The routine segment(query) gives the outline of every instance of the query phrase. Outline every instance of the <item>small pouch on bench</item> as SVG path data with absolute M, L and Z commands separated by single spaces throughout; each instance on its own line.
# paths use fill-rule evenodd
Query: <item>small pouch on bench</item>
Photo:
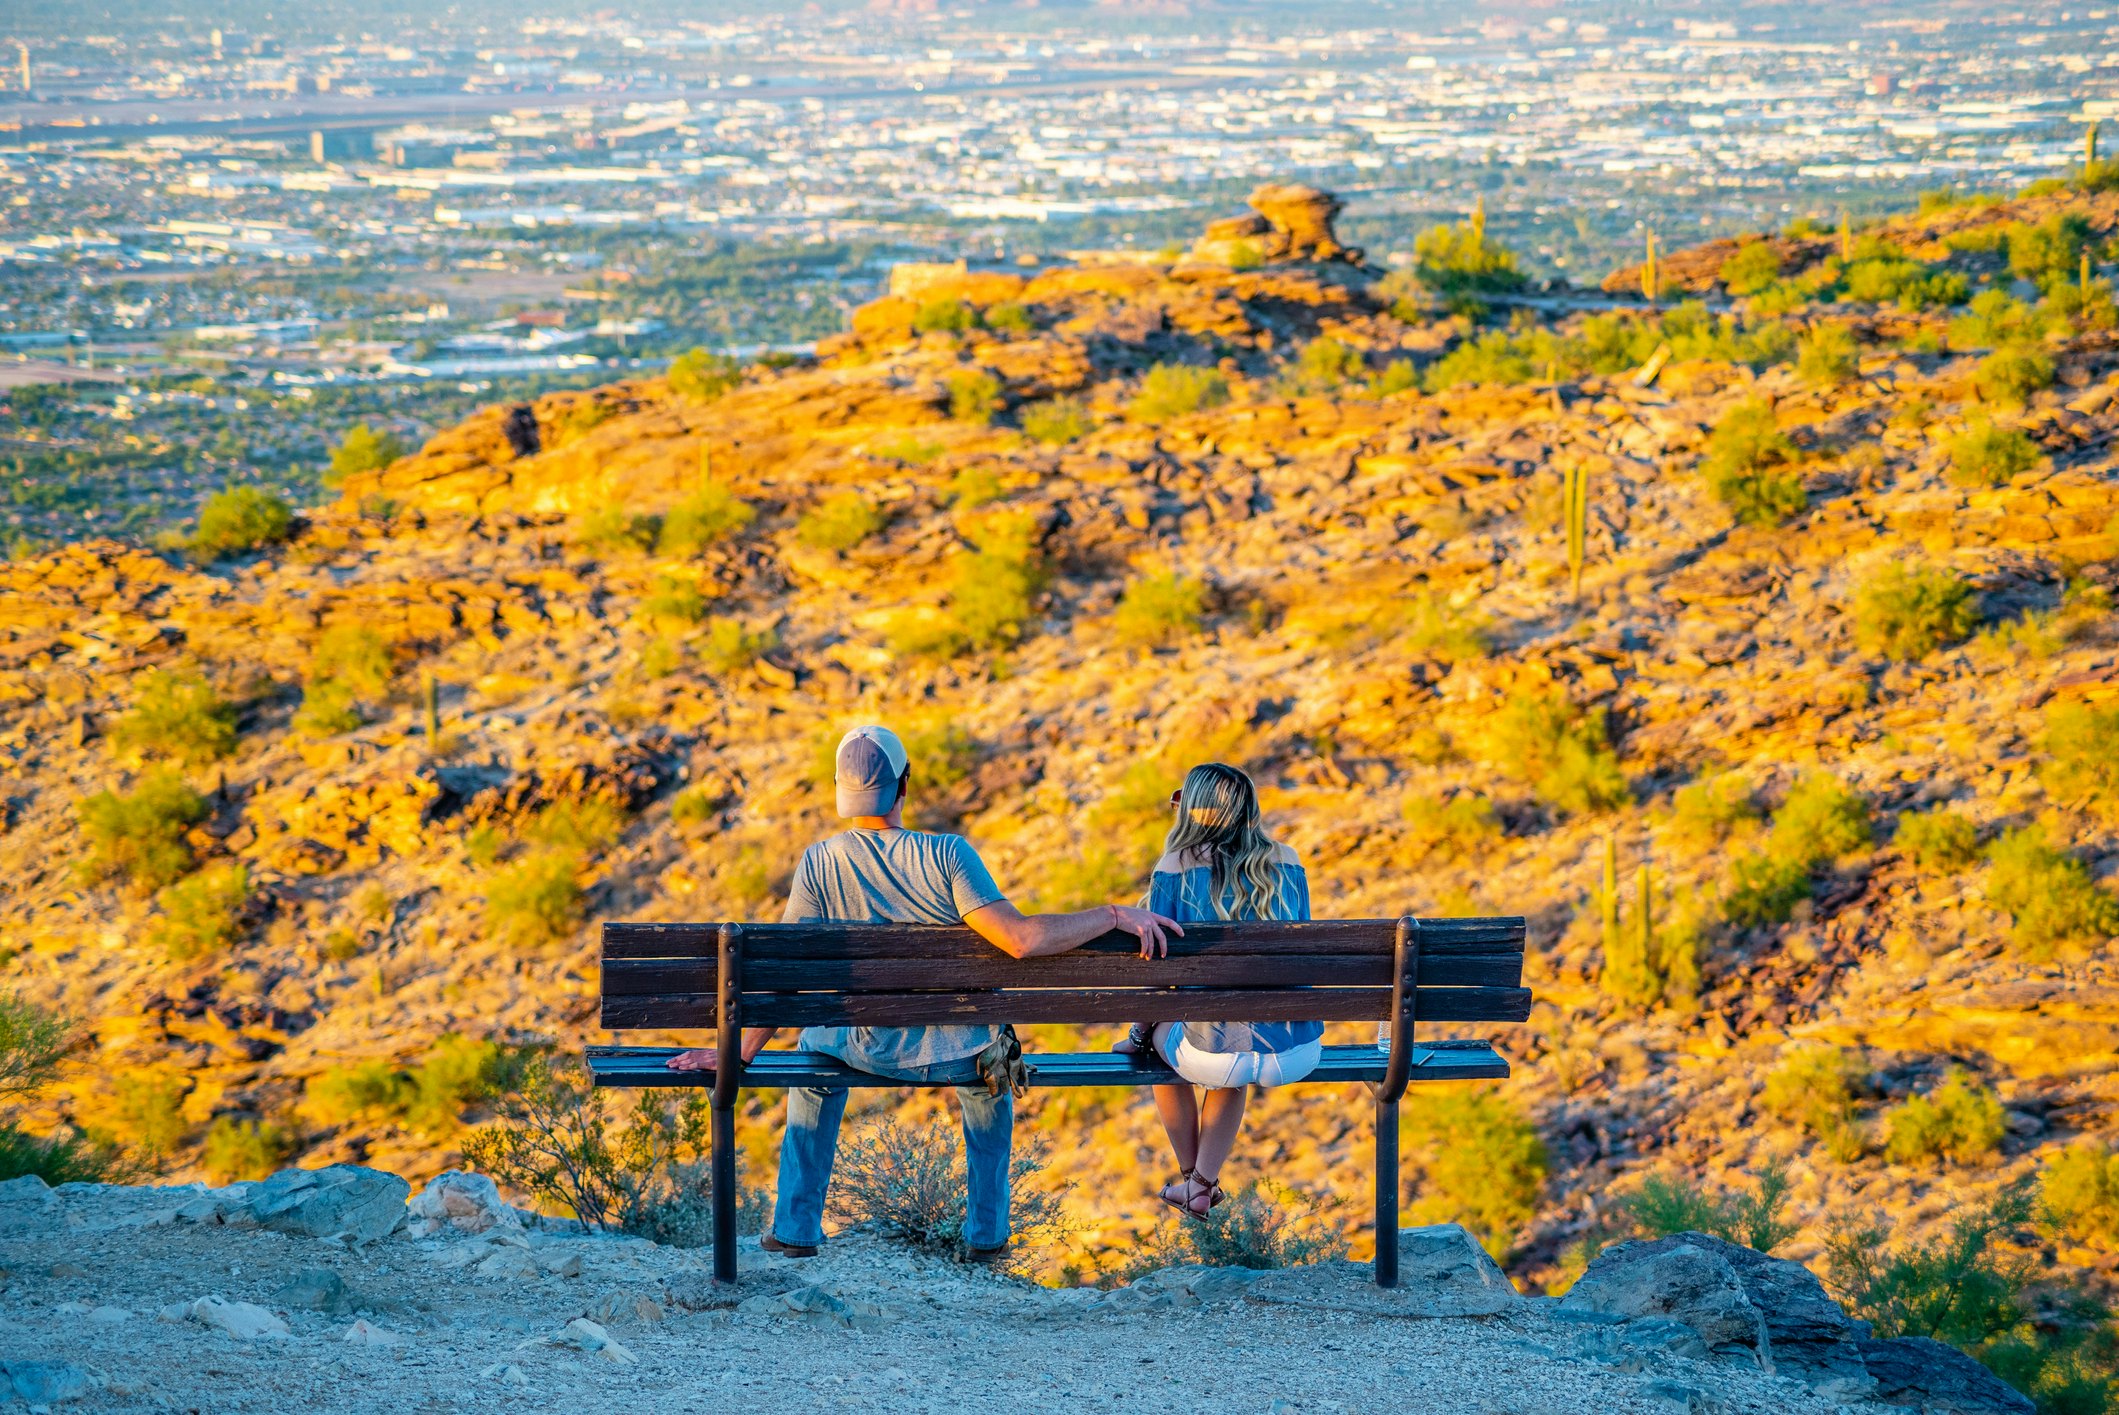
M 1012 1025 L 999 1027 L 996 1038 L 975 1056 L 978 1074 L 992 1096 L 998 1097 L 1005 1089 L 1017 1100 L 1027 1097 L 1029 1069 L 1024 1061 L 1020 1041 Z

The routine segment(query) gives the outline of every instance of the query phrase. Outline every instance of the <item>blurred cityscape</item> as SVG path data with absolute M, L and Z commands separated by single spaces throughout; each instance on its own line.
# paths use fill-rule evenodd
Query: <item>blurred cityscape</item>
M 0 534 L 37 540 L 162 526 L 224 482 L 261 481 L 304 496 L 347 427 L 364 421 L 410 442 L 477 404 L 561 384 L 602 382 L 689 349 L 802 351 L 875 293 L 896 261 L 960 257 L 1024 267 L 1079 248 L 1159 248 L 1268 179 L 1313 181 L 1347 197 L 1342 230 L 1384 263 L 1406 260 L 1414 232 L 1483 202 L 1493 229 L 1550 281 L 1592 284 L 1654 230 L 1673 242 L 1904 203 L 1918 188 L 2018 186 L 2071 160 L 2090 120 L 2119 111 L 2119 10 L 1878 3 L 1827 11 L 1774 4 L 1213 5 L 701 6 L 584 16 L 561 7 L 200 6 L 195 21 L 129 2 L 96 13 L 17 11 L 0 117 L 0 395 L 8 399 Z

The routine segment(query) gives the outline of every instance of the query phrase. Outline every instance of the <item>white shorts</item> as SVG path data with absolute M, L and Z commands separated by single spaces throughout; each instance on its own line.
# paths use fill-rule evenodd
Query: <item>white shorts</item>
M 1207 1052 L 1194 1047 L 1185 1036 L 1181 1024 L 1170 1024 L 1161 1039 L 1160 1054 L 1182 1080 L 1210 1089 L 1232 1089 L 1252 1086 L 1272 1087 L 1301 1080 L 1320 1063 L 1322 1048 L 1321 1038 L 1280 1053 L 1250 1051 L 1230 1053 Z

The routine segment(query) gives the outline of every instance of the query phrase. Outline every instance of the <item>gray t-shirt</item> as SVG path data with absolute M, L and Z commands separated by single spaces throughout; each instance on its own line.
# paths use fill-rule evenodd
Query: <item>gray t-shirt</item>
M 783 921 L 956 925 L 968 913 L 1006 899 L 975 850 L 962 836 L 909 831 L 852 829 L 808 847 L 795 870 Z M 819 1027 L 804 1029 L 799 1042 L 803 1049 L 828 1053 L 864 1070 L 888 1072 L 935 1065 L 975 1055 L 995 1038 L 992 1027 L 937 1026 L 909 1028 Z

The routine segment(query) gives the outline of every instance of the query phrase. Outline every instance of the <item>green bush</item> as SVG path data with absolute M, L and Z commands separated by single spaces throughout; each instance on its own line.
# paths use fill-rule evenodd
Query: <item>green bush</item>
M 635 553 L 650 550 L 657 544 L 661 531 L 661 519 L 650 514 L 636 514 L 617 506 L 604 506 L 581 519 L 575 538 L 588 549 L 609 554 Z
M 1753 241 L 1742 244 L 1736 252 L 1724 260 L 1717 275 L 1731 297 L 1743 297 L 1759 293 L 1778 281 L 1782 270 L 1781 257 L 1769 241 Z
M 813 549 L 838 552 L 850 549 L 869 539 L 882 529 L 885 522 L 882 513 L 871 503 L 857 493 L 845 492 L 832 495 L 816 505 L 800 519 L 795 530 L 796 539 L 802 544 Z
M 923 334 L 933 332 L 962 333 L 978 328 L 980 321 L 978 310 L 960 299 L 946 298 L 928 301 L 919 306 L 914 315 L 912 325 L 914 332 Z
M 623 836 L 629 812 L 619 800 L 608 794 L 595 794 L 582 799 L 559 801 L 545 807 L 525 826 L 524 837 L 534 845 L 594 854 L 608 849 Z
M 522 1069 L 531 1059 L 530 1054 L 488 1040 L 467 1038 L 451 1031 L 436 1038 L 410 1076 L 409 1095 L 402 1106 L 408 1123 L 428 1133 L 445 1133 L 461 1123 L 461 1112 L 467 1104 L 501 1094 L 518 1082 Z
M 131 711 L 112 722 L 108 735 L 114 747 L 142 758 L 173 761 L 196 766 L 230 755 L 237 745 L 237 710 L 197 674 L 158 669 L 143 676 Z
M 714 671 L 725 674 L 747 667 L 779 646 L 779 635 L 771 628 L 751 630 L 735 619 L 717 616 L 707 622 L 705 634 L 699 648 L 700 658 Z
M 1723 902 L 1724 915 L 1732 922 L 1744 926 L 1786 923 L 1798 906 L 1811 897 L 1811 867 L 1803 862 L 1761 853 L 1739 856 L 1731 863 L 1731 886 Z
M 324 630 L 312 652 L 309 671 L 312 679 L 330 679 L 344 684 L 357 695 L 366 698 L 379 698 L 387 693 L 393 668 L 390 644 L 372 628 L 356 624 L 340 624 Z
M 968 512 L 1001 499 L 1006 494 L 1001 478 L 989 467 L 976 466 L 962 468 L 954 474 L 946 491 L 952 509 L 959 512 Z
M 570 936 L 580 922 L 585 895 L 578 878 L 581 862 L 578 852 L 562 847 L 548 847 L 533 851 L 500 872 L 489 884 L 485 904 L 485 920 L 489 936 L 497 942 L 511 947 L 536 948 L 558 943 Z
M 281 543 L 291 535 L 294 513 L 284 499 L 258 488 L 231 486 L 207 498 L 200 510 L 198 522 L 187 543 L 193 555 L 203 561 L 211 561 Z
M 1145 575 L 1128 582 L 1112 622 L 1115 635 L 1123 643 L 1140 646 L 1168 646 L 1197 635 L 1203 628 L 1206 591 L 1204 582 L 1173 571 Z
M 2107 821 L 2119 822 L 2119 706 L 2097 709 L 2086 704 L 2061 702 L 2048 708 L 2045 715 L 2044 759 L 2039 774 L 2050 795 L 2059 803 L 2084 809 Z
M 1973 1349 L 2012 1327 L 2022 1317 L 2017 1299 L 2030 1278 L 2029 1264 L 1998 1247 L 2031 1219 L 2032 1209 L 2027 1190 L 2012 1186 L 1987 1205 L 1959 1209 L 1944 1240 L 1891 1247 L 1889 1231 L 1877 1228 L 1838 1231 L 1827 1242 L 1829 1279 L 1854 1315 L 1871 1323 L 1877 1338 L 1919 1336 Z
M 304 1084 L 303 1115 L 320 1126 L 334 1128 L 359 1120 L 389 1120 L 401 1116 L 413 1092 L 410 1077 L 388 1060 L 374 1059 L 311 1076 Z
M 1868 808 L 1862 797 L 1828 774 L 1814 773 L 1799 780 L 1775 814 L 1767 849 L 1776 856 L 1810 865 L 1834 859 L 1867 847 L 1873 838 Z
M 145 893 L 171 883 L 193 868 L 194 858 L 186 838 L 190 828 L 208 817 L 207 802 L 174 772 L 161 772 L 145 777 L 129 796 L 105 791 L 83 800 L 76 809 L 78 818 L 90 846 L 88 870 L 95 879 L 122 874 L 134 889 Z
M 1025 435 L 1040 443 L 1051 445 L 1060 445 L 1074 441 L 1092 430 L 1094 424 L 1087 407 L 1081 400 L 1069 397 L 1059 397 L 1027 405 L 1019 415 L 1020 426 Z
M 892 631 L 889 641 L 894 652 L 909 656 L 950 657 L 974 650 L 993 651 L 1017 642 L 1033 613 L 1035 600 L 1050 576 L 1039 543 L 1039 521 L 1035 513 L 1001 511 L 966 523 L 965 532 L 976 548 L 970 553 L 959 552 L 950 562 L 950 587 L 942 616 L 937 621 L 907 621 Z
M 1422 1151 L 1426 1190 L 1414 1209 L 1429 1222 L 1462 1222 L 1492 1252 L 1505 1254 L 1536 1214 L 1551 1167 L 1546 1146 L 1534 1127 L 1507 1096 L 1498 1090 L 1434 1087 L 1407 1109 L 1405 1124 L 1416 1147 Z
M 213 1121 L 206 1136 L 200 1165 L 214 1185 L 264 1179 L 284 1166 L 295 1148 L 294 1137 L 278 1124 L 258 1120 L 242 1121 L 226 1114 Z
M 1899 818 L 1895 843 L 1902 855 L 1919 869 L 1933 873 L 1951 873 L 1967 868 L 1979 859 L 1976 827 L 1970 819 L 1956 812 L 1938 808 L 1924 813 L 1909 813 Z
M 1987 289 L 1972 297 L 1965 314 L 1952 321 L 1948 330 L 1949 343 L 1956 349 L 1995 348 L 2038 340 L 2046 331 L 2046 320 L 2042 314 L 2000 289 Z
M 1349 383 L 1362 379 L 1366 373 L 1365 360 L 1359 351 L 1339 340 L 1321 335 L 1302 347 L 1287 378 L 1291 391 L 1307 393 L 1330 393 Z
M 1675 791 L 1672 802 L 1671 831 L 1675 841 L 1694 850 L 1719 845 L 1740 829 L 1758 821 L 1762 816 L 1745 781 L 1734 773 L 1722 772 L 1704 776 Z
M 173 960 L 186 961 L 221 953 L 241 935 L 250 888 L 247 868 L 243 863 L 224 861 L 208 865 L 196 873 L 163 888 L 157 896 L 162 914 L 153 927 L 153 941 Z
M 1391 361 L 1379 372 L 1369 377 L 1366 387 L 1372 396 L 1380 398 L 1418 389 L 1421 384 L 1419 372 L 1411 360 L 1400 358 Z
M 1914 1095 L 1887 1113 L 1886 1156 L 1894 1163 L 1908 1164 L 1946 1159 L 1959 1164 L 1975 1162 L 1998 1151 L 2007 1128 L 2003 1108 L 1993 1090 L 1978 1086 L 1962 1070 L 1953 1070 L 1943 1084 L 1928 1095 Z
M 181 1109 L 192 1084 L 184 1077 L 161 1069 L 116 1074 L 113 1079 L 113 1100 L 110 1116 L 118 1137 L 142 1155 L 149 1167 L 157 1167 L 180 1147 L 190 1128 Z
M 696 581 L 678 575 L 658 575 L 637 609 L 640 620 L 673 631 L 686 625 L 695 624 L 705 616 L 709 602 Z
M 291 727 L 310 737 L 326 737 L 353 730 L 364 720 L 356 704 L 354 692 L 347 684 L 328 678 L 310 682 L 304 686 L 302 703 L 291 718 Z
M 999 379 L 983 368 L 952 371 L 943 380 L 948 393 L 950 416 L 955 420 L 982 425 L 990 424 L 1002 409 L 1004 389 Z
M 0 1183 L 34 1174 L 52 1187 L 69 1183 L 129 1183 L 139 1179 L 142 1167 L 128 1161 L 117 1148 L 72 1132 L 42 1137 L 29 1134 L 12 1124 L 0 1124 Z
M 57 1076 L 72 1041 L 73 1026 L 61 1016 L 18 995 L 0 994 L 0 1100 L 15 1100 L 35 1094 Z
M 671 801 L 671 820 L 678 825 L 700 824 L 711 820 L 718 814 L 725 799 L 723 789 L 711 784 L 700 784 L 681 791 Z
M 1808 504 L 1798 465 L 1801 455 L 1793 442 L 1779 430 L 1771 405 L 1757 399 L 1737 405 L 1716 424 L 1702 468 L 1710 488 L 1742 523 L 1773 526 L 1802 510 Z
M 702 347 L 695 347 L 673 359 L 667 374 L 671 391 L 679 397 L 696 402 L 708 402 L 721 396 L 742 381 L 742 367 L 734 358 L 710 352 Z
M 1865 1146 L 1857 1121 L 1857 1089 L 1867 1081 L 1867 1071 L 1857 1058 L 1833 1046 L 1810 1046 L 1791 1053 L 1765 1080 L 1761 1099 L 1762 1109 L 1776 1118 L 1796 1126 L 1822 1143 L 1833 1157 L 1845 1163 L 1859 1158 Z
M 1794 1236 L 1800 1226 L 1786 1220 L 1783 1214 L 1790 1185 L 1783 1168 L 1770 1164 L 1759 1173 L 1756 1189 L 1748 1193 L 1715 1189 L 1687 1176 L 1650 1175 L 1618 1204 L 1621 1216 L 1641 1239 L 1656 1239 L 1691 1232 L 1703 1233 L 1767 1254 Z
M 2046 1163 L 2041 1179 L 2040 1200 L 2047 1224 L 2057 1233 L 2076 1242 L 2107 1252 L 2119 1250 L 2119 1151 L 2085 1139 L 2067 1148 Z
M 1798 340 L 1797 372 L 1805 381 L 1820 387 L 1836 386 L 1853 378 L 1858 371 L 1860 350 L 1852 330 L 1845 323 L 1821 322 Z
M 1855 640 L 1865 653 L 1899 659 L 1918 659 L 1942 647 L 1962 641 L 1976 627 L 1979 617 L 1971 586 L 1951 569 L 1913 560 L 1895 560 L 1869 576 L 1858 587 L 1853 606 Z
M 2043 825 L 2031 824 L 2001 835 L 1987 850 L 1990 867 L 1986 893 L 1990 903 L 2011 915 L 2013 940 L 2026 958 L 2042 962 L 2070 944 L 2094 945 L 2119 933 L 2119 897 L 2099 886 L 2081 859 L 2048 843 Z
M 962 1235 L 968 1207 L 963 1158 L 951 1128 L 929 1124 L 915 1126 L 884 1119 L 842 1141 L 834 1167 L 829 1204 L 838 1223 L 872 1229 L 888 1239 L 961 1258 L 970 1252 Z M 1049 1147 L 1035 1142 L 1018 1147 L 1010 1158 L 1010 1228 L 1013 1244 L 1024 1248 L 1064 1233 L 1066 1226 L 1058 1195 L 1028 1185 L 1049 1158 Z
M 1490 800 L 1467 794 L 1446 798 L 1424 795 L 1408 796 L 1400 811 L 1407 825 L 1407 854 L 1412 860 L 1448 861 L 1472 857 L 1501 839 L 1504 833 Z
M 991 306 L 984 312 L 983 321 L 987 329 L 1013 334 L 1030 333 L 1035 325 L 1030 311 L 1022 304 L 1010 301 L 997 303 Z
M 1950 464 L 1949 479 L 1954 484 L 1971 487 L 1992 487 L 2004 484 L 2015 476 L 2038 468 L 2046 459 L 2036 443 L 2020 430 L 1997 424 L 1988 419 L 1976 419 L 1947 445 Z
M 735 495 L 724 483 L 710 482 L 699 491 L 673 506 L 662 522 L 658 534 L 659 553 L 670 556 L 695 555 L 712 545 L 734 537 L 750 526 L 757 514 L 755 507 Z
M 2009 265 L 2013 274 L 2044 287 L 2073 278 L 2090 228 L 2086 218 L 2080 212 L 2059 212 L 2034 226 L 2020 222 L 2010 223 L 2006 228 Z
M 1934 270 L 1919 262 L 1893 255 L 1857 260 L 1844 271 L 1841 298 L 1847 302 L 1880 304 L 1893 301 L 1909 312 L 1963 304 L 1971 292 L 1967 278 L 1958 272 Z
M 382 469 L 406 454 L 406 449 L 399 439 L 388 433 L 379 434 L 366 422 L 352 425 L 332 454 L 324 477 L 325 485 L 336 487 L 352 476 Z
M 1627 784 L 1611 746 L 1604 708 L 1577 708 L 1559 688 L 1542 692 L 1519 692 L 1508 699 L 1489 724 L 1489 753 L 1502 773 L 1528 787 L 1543 802 L 1565 815 L 1611 810 L 1629 800 Z
M 2104 280 L 2093 280 L 2086 288 L 2076 283 L 2060 283 L 2051 287 L 2039 307 L 2050 324 L 2074 333 L 2112 330 L 2119 327 L 2119 305 L 2114 302 L 2112 284 Z
M 1413 269 L 1419 280 L 1460 312 L 1475 312 L 1484 309 L 1484 296 L 1520 291 L 1529 281 L 1513 252 L 1487 238 L 1482 220 L 1427 228 L 1416 237 Z
M 1313 1265 L 1342 1258 L 1347 1248 L 1347 1236 L 1329 1221 L 1341 1201 L 1266 1182 L 1247 1184 L 1198 1221 L 1181 1222 L 1161 1230 L 1161 1241 L 1148 1244 L 1128 1269 L 1129 1276 L 1139 1276 L 1163 1267 L 1183 1264 L 1261 1270 Z
M 1218 369 L 1158 363 L 1148 371 L 1130 406 L 1131 416 L 1143 422 L 1158 423 L 1180 416 L 1225 405 L 1231 395 L 1227 377 Z
M 2032 394 L 2050 386 L 2054 380 L 2055 370 L 2052 360 L 2039 350 L 2021 345 L 1999 348 L 1981 361 L 1974 373 L 1975 386 L 1982 401 L 2004 407 L 2020 407 L 2026 404 Z

